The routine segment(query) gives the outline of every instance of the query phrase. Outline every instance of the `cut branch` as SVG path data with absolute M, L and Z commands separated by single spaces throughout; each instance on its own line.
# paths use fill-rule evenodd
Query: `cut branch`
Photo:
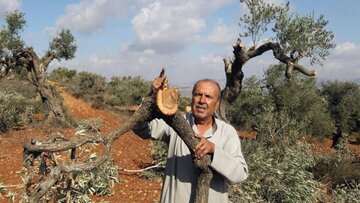
M 195 203 L 208 203 L 208 194 L 211 180 L 213 176 L 211 169 L 209 167 L 211 160 L 210 155 L 206 155 L 201 159 L 196 159 L 194 156 L 194 150 L 196 146 L 199 142 L 199 138 L 196 138 L 195 133 L 192 129 L 187 121 L 184 117 L 182 113 L 177 110 L 177 104 L 176 104 L 176 112 L 172 114 L 168 114 L 169 112 L 167 109 L 166 114 L 160 111 L 155 111 L 159 113 L 156 117 L 158 117 L 164 120 L 177 134 L 184 142 L 190 150 L 195 166 L 200 172 L 197 182 L 195 197 Z M 168 89 L 167 81 L 168 80 L 164 79 L 159 91 L 157 95 L 161 95 L 164 97 L 171 97 L 167 101 L 169 102 L 168 106 L 175 106 L 175 105 L 170 103 L 178 103 L 177 102 L 178 92 L 174 90 L 168 90 L 173 93 L 165 95 L 163 89 Z M 162 105 L 162 100 L 156 99 Z M 163 75 L 163 69 L 160 75 Z M 157 103 L 158 108 L 159 107 L 159 103 Z
M 200 159 L 194 158 L 194 152 L 195 146 L 199 143 L 199 139 L 195 137 L 195 132 L 191 128 L 188 123 L 180 112 L 176 112 L 174 116 L 167 116 L 161 117 L 168 125 L 172 127 L 175 132 L 179 135 L 191 151 L 195 166 L 200 172 L 197 183 L 196 190 L 195 199 L 195 203 L 208 203 L 208 197 L 210 182 L 213 176 L 212 172 L 209 166 L 211 162 L 210 155 L 207 155 Z

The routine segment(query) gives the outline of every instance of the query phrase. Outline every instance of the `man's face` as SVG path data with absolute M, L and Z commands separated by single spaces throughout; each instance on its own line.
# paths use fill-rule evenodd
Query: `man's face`
M 192 102 L 191 106 L 194 117 L 199 120 L 203 120 L 212 119 L 212 115 L 213 115 L 218 105 L 218 101 L 219 91 L 217 85 L 211 82 L 207 81 L 203 81 L 198 83 L 193 91 Z

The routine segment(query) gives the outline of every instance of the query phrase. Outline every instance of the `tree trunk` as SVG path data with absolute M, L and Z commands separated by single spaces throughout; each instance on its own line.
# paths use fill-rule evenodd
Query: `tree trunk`
M 227 108 L 230 104 L 234 102 L 240 93 L 242 85 L 242 81 L 244 76 L 242 69 L 243 65 L 250 59 L 246 54 L 246 52 L 242 43 L 239 38 L 238 40 L 233 46 L 234 50 L 233 51 L 235 59 L 228 58 L 223 60 L 224 62 L 226 78 L 226 87 L 222 90 L 221 95 L 219 107 L 216 112 L 216 116 L 220 119 L 229 122 L 229 121 L 226 115 L 227 113 Z
M 40 60 L 36 53 L 34 52 L 32 48 L 25 48 L 21 56 L 28 61 L 27 66 L 28 76 L 28 80 L 34 85 L 35 85 L 41 97 L 43 103 L 47 108 L 49 112 L 49 116 L 48 116 L 47 120 L 51 122 L 53 121 L 57 121 L 63 124 L 67 124 L 64 107 L 60 97 L 58 93 L 51 86 L 47 80 L 46 72 L 49 64 L 54 58 L 53 54 L 48 54 Z
M 49 111 L 48 121 L 52 121 L 54 120 L 59 121 L 64 124 L 67 123 L 64 111 L 63 103 L 59 97 L 58 93 L 51 87 L 49 83 L 45 80 L 42 84 L 37 85 L 37 89 L 41 97 L 43 103 L 47 108 Z
M 347 142 L 348 144 L 348 134 L 343 132 L 339 129 L 337 129 L 336 132 L 333 133 L 333 141 L 332 148 L 334 148 L 338 150 L 342 150 L 347 151 L 348 149 Z

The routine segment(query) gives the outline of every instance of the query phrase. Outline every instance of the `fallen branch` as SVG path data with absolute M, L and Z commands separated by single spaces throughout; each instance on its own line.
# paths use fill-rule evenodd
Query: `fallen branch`
M 0 185 L 0 189 L 7 188 L 15 188 L 13 187 L 18 188 L 22 188 L 26 187 L 22 184 L 17 184 L 19 185 Z
M 24 144 L 24 165 L 27 169 L 34 163 L 34 159 L 38 157 L 40 153 L 57 152 L 71 150 L 75 149 L 87 143 L 101 143 L 105 145 L 105 148 L 103 154 L 90 163 L 83 162 L 79 163 L 72 162 L 71 164 L 63 164 L 55 166 L 43 181 L 37 185 L 33 191 L 29 195 L 29 202 L 39 202 L 42 197 L 58 182 L 62 179 L 62 173 L 74 173 L 88 171 L 98 167 L 110 158 L 110 154 L 113 142 L 122 135 L 131 130 L 134 125 L 141 120 L 150 120 L 150 112 L 149 110 L 153 100 L 149 97 L 144 99 L 143 105 L 135 112 L 127 124 L 111 133 L 105 136 L 85 136 L 77 140 L 55 140 L 52 142 L 44 141 L 46 142 L 33 141 L 29 144 Z M 29 187 L 33 184 L 27 184 L 27 188 L 29 191 Z
M 155 165 L 151 166 L 141 169 L 135 169 L 135 170 L 120 168 L 119 171 L 120 169 L 120 173 L 138 173 L 142 172 L 155 168 L 165 168 L 165 166 L 163 164 L 166 162 L 161 162 Z

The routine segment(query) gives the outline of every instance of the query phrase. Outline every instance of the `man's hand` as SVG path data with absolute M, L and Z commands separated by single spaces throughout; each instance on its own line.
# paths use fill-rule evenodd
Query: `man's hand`
M 200 159 L 206 155 L 207 154 L 213 154 L 215 149 L 215 144 L 209 141 L 205 138 L 202 136 L 196 135 L 196 137 L 200 139 L 200 142 L 196 145 L 195 150 L 195 157 L 199 159 Z

